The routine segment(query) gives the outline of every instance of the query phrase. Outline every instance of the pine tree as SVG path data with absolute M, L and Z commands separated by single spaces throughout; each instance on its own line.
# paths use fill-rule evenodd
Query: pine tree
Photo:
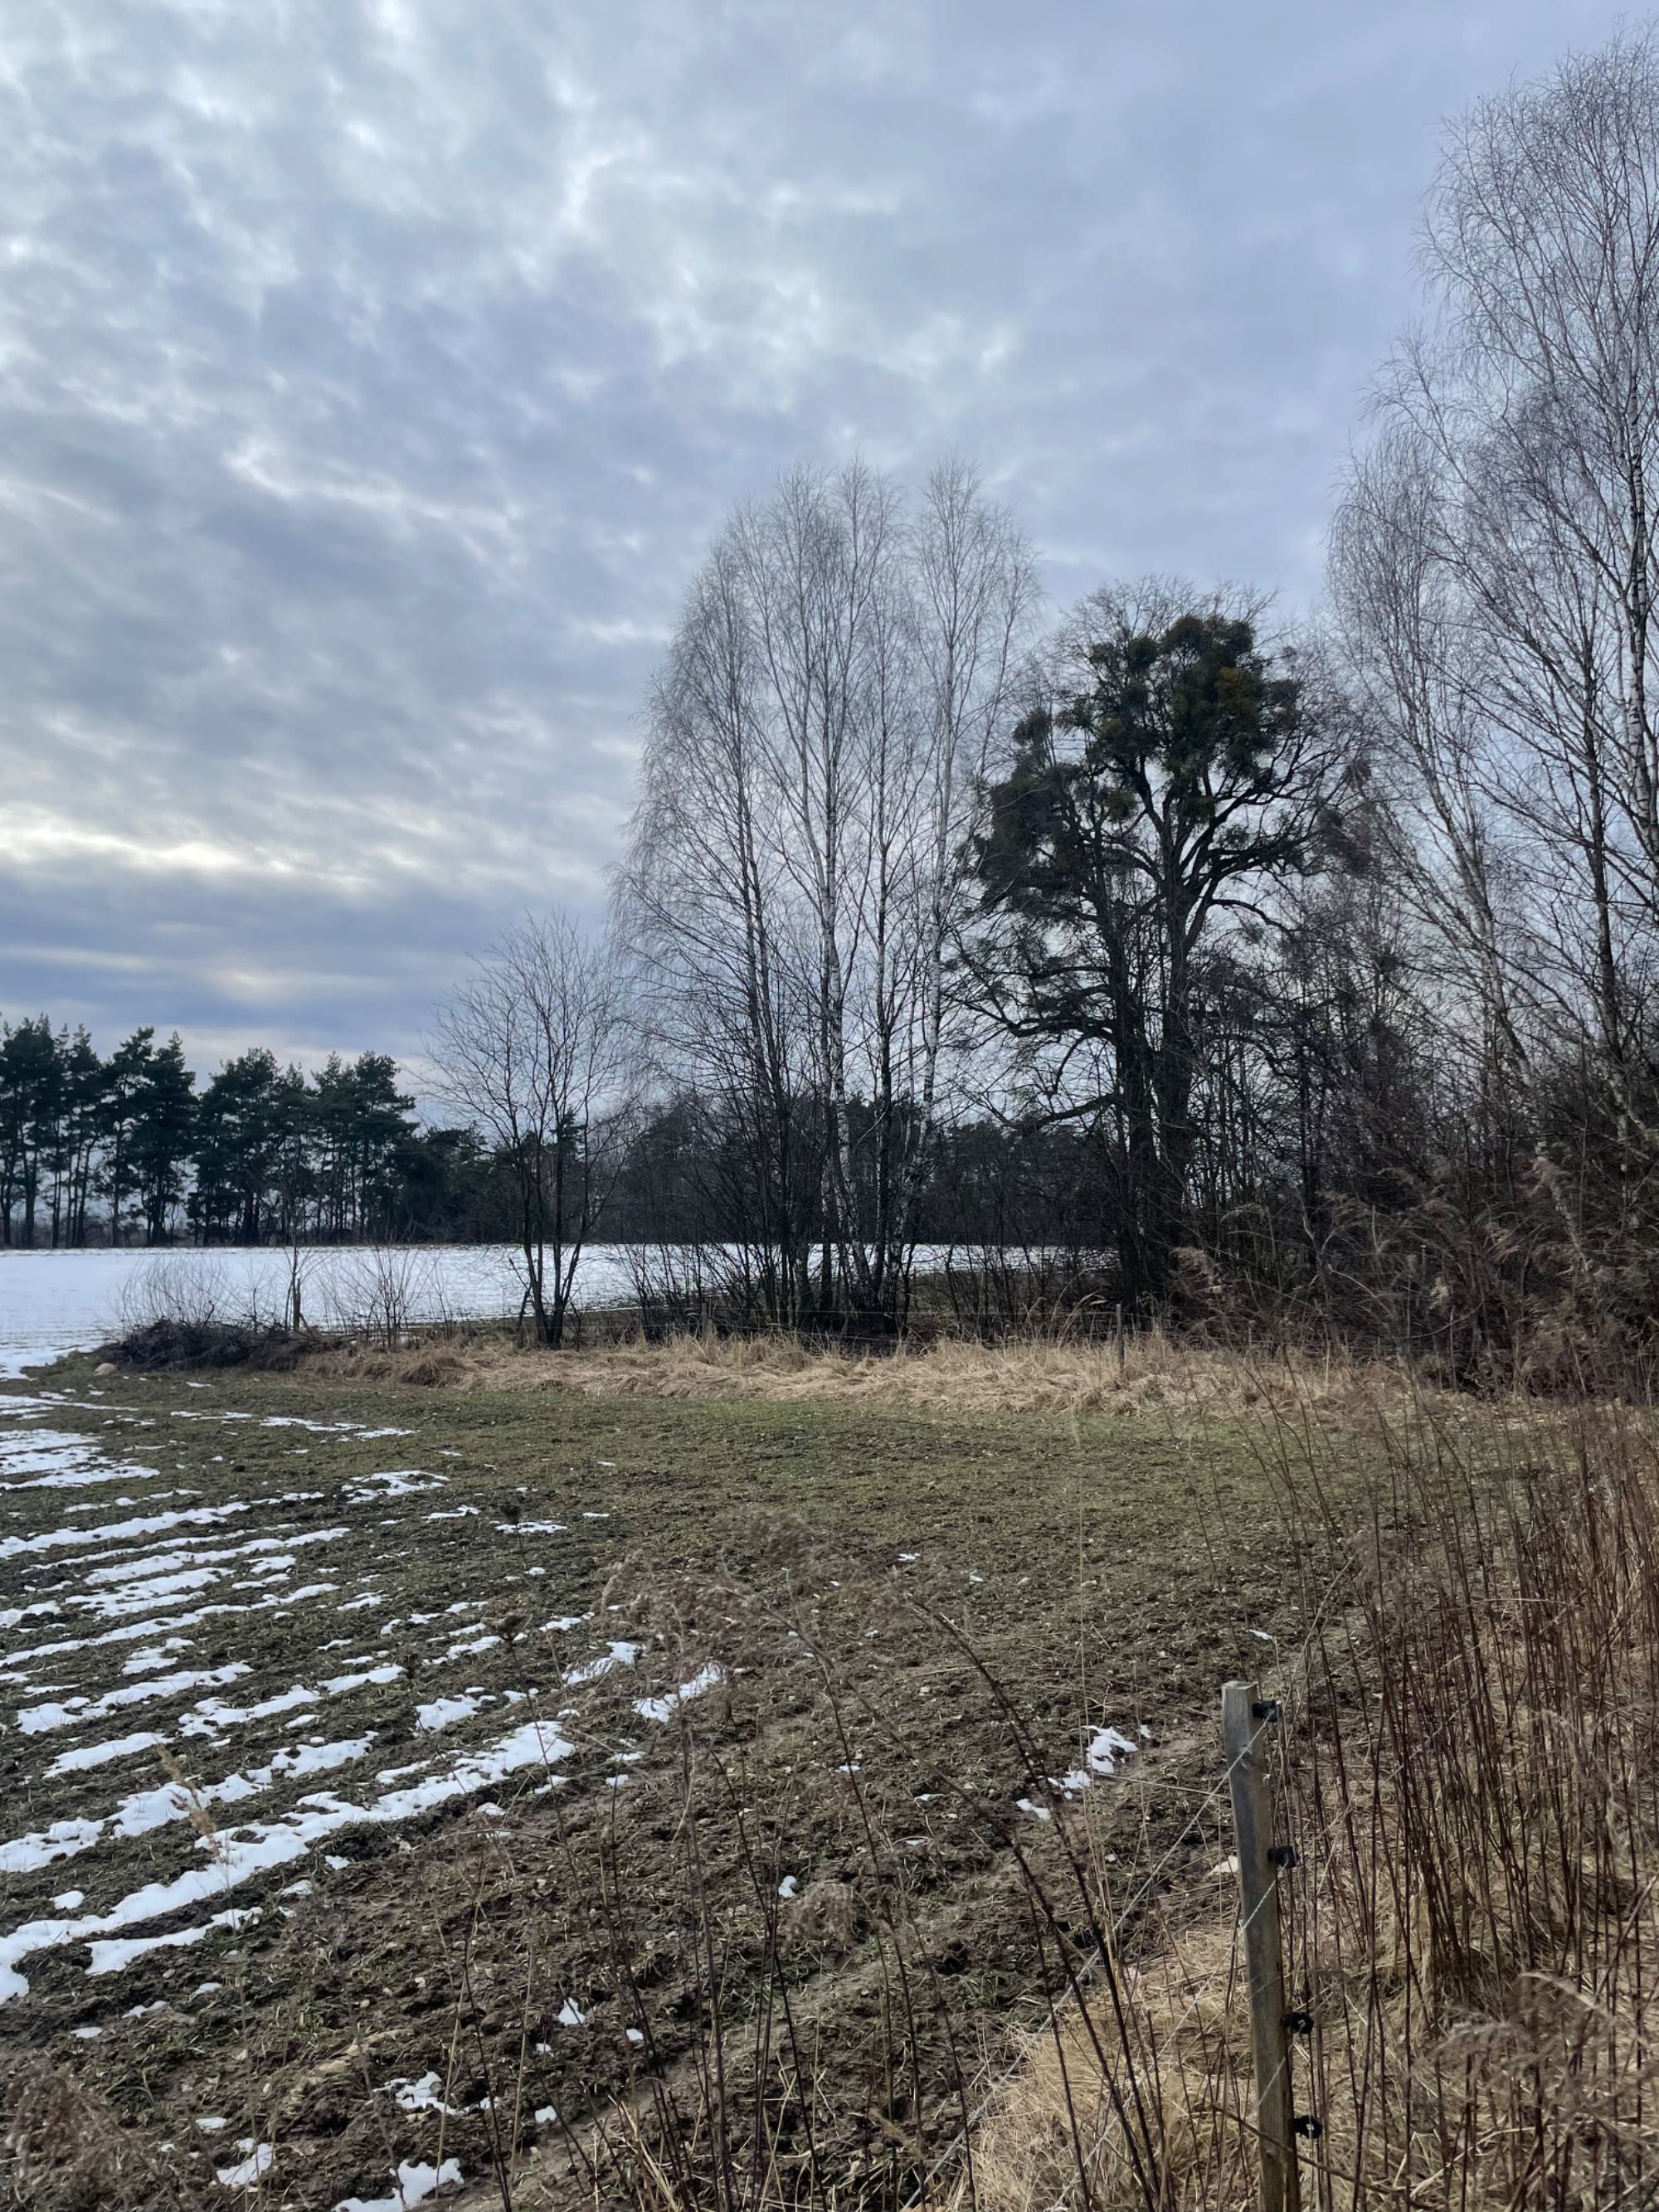
M 256 1048 L 226 1063 L 206 1087 L 198 1104 L 194 1148 L 195 1186 L 189 1212 L 202 1243 L 232 1240 L 246 1244 L 259 1243 L 280 1201 L 277 1187 L 283 1150 L 290 1133 L 293 1097 L 269 1048 Z
M 0 1238 L 30 1247 L 35 1244 L 43 1171 L 48 1169 L 56 1149 L 58 1127 L 64 1104 L 64 1069 L 59 1040 L 45 1013 L 8 1029 L 0 1042 Z
M 125 1200 L 137 1190 L 137 1176 L 133 1158 L 134 1138 L 149 1066 L 154 1055 L 154 1027 L 137 1030 L 118 1047 L 106 1066 L 105 1088 L 98 1121 L 104 1162 L 94 1188 L 110 1200 L 110 1243 L 118 1246 L 123 1242 L 122 1210 Z
M 195 1122 L 194 1073 L 185 1066 L 182 1040 L 175 1031 L 166 1045 L 151 1052 L 137 1093 L 129 1152 L 145 1224 L 147 1244 L 155 1246 L 167 1242 L 169 1218 L 185 1192 L 185 1170 L 191 1156 Z

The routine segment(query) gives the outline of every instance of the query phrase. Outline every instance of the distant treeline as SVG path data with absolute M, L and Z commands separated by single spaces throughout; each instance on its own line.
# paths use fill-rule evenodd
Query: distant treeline
M 45 1014 L 0 1024 L 0 1247 L 55 1249 L 114 1244 L 517 1241 L 520 1231 L 510 1146 L 490 1144 L 476 1127 L 423 1124 L 391 1055 L 331 1056 L 313 1073 L 254 1047 L 200 1082 L 178 1034 L 158 1044 L 154 1028 L 140 1028 L 103 1057 L 84 1028 L 71 1030 Z M 1110 1211 L 1092 1148 L 1069 1130 L 1014 1133 L 989 1120 L 965 1124 L 937 1146 L 920 1226 L 929 1237 L 1088 1249 L 1110 1235 Z M 593 1225 L 606 1237 L 669 1249 L 748 1238 L 745 1131 L 706 1099 L 672 1097 L 630 1116 Z M 575 1180 L 586 1176 L 586 1149 L 566 1134 Z M 804 1097 L 798 1117 L 807 1132 L 821 1116 Z
M 337 1242 L 451 1233 L 458 1190 L 479 1164 L 465 1132 L 420 1127 L 392 1058 L 368 1052 L 350 1061 L 332 1056 L 312 1075 L 257 1048 L 230 1060 L 200 1088 L 178 1034 L 158 1044 L 154 1028 L 141 1028 L 102 1057 L 84 1027 L 72 1031 L 43 1015 L 0 1025 L 0 1243 L 9 1246 L 160 1245 L 185 1237 L 202 1243 Z

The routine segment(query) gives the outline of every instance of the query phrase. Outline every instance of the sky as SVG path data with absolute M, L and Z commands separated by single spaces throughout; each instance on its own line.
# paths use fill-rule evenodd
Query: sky
M 1107 579 L 1158 570 L 1276 589 L 1291 610 L 1317 600 L 1331 497 L 1376 368 L 1414 306 L 1413 228 L 1446 116 L 1610 35 L 1616 11 L 1571 0 L 0 0 L 0 1014 L 85 1021 L 105 1049 L 138 1023 L 181 1030 L 201 1071 L 255 1041 L 310 1061 L 332 1048 L 416 1056 L 433 1004 L 506 923 L 556 902 L 597 917 L 627 825 L 644 693 L 695 566 L 728 512 L 795 462 L 864 457 L 911 478 L 948 450 L 969 456 L 1031 536 L 1056 608 Z

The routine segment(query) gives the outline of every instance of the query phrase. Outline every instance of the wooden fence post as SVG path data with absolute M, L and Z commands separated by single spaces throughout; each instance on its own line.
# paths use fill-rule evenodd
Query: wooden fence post
M 1267 1856 L 1272 1843 L 1261 1740 L 1269 1723 L 1260 1705 L 1256 1684 L 1231 1680 L 1222 1692 L 1222 1729 L 1236 1832 L 1239 1888 L 1249 1996 L 1261 2178 L 1260 2212 L 1299 2212 L 1300 2193 L 1293 2125 L 1293 2098 L 1275 1862 Z

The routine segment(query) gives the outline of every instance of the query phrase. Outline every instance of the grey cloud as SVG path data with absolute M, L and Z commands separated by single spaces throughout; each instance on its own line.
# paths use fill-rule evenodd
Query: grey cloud
M 244 1040 L 413 1050 L 428 1005 L 472 949 L 526 905 L 558 896 L 596 908 L 626 813 L 639 699 L 692 562 L 726 510 L 793 459 L 864 452 L 911 471 L 950 444 L 975 454 L 1038 541 L 1061 599 L 1113 572 L 1153 566 L 1316 591 L 1327 495 L 1367 375 L 1409 303 L 1409 231 L 1443 112 L 1608 31 L 1614 10 L 1584 0 L 1405 1 L 1386 12 L 1289 0 L 1146 8 L 1048 0 L 639 0 L 601 9 L 577 0 L 295 0 L 277 9 L 200 0 L 0 0 L 0 1010 L 49 1005 L 100 1029 L 178 1021 L 207 1053 Z

